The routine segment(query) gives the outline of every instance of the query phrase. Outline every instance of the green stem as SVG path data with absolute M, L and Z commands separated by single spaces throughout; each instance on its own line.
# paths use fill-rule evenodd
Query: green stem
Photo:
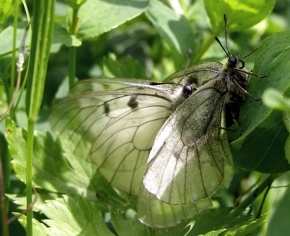
M 69 88 L 70 88 L 74 85 L 76 70 L 76 47 L 70 47 L 69 50 L 69 62 L 68 60 L 69 66 L 68 64 L 69 72 Z M 73 9 L 72 18 L 72 22 L 70 28 L 70 32 L 73 36 L 74 35 L 77 33 L 79 20 L 78 15 L 78 9 Z
M 70 28 L 70 33 L 74 35 L 77 33 L 79 20 L 78 15 L 78 9 L 73 9 L 72 18 L 72 22 Z
M 233 210 L 230 214 L 232 218 L 233 218 L 237 217 L 240 213 L 239 210 L 241 209 L 245 209 L 253 203 L 255 199 L 257 199 L 262 192 L 266 189 L 267 189 L 269 185 L 271 185 L 274 180 L 281 175 L 275 174 L 271 174 L 268 178 L 251 193 L 244 201 L 242 201 L 240 205 Z
M 3 157 L 1 155 L 0 160 L 0 191 L 1 207 L 2 225 L 3 230 L 2 231 L 4 236 L 9 236 L 9 233 L 7 219 L 7 210 L 6 205 L 7 207 L 6 201 L 5 190 L 4 181 L 5 175 L 3 171 L 2 164 L 2 159 Z
M 27 83 L 26 110 L 28 118 L 28 126 L 26 158 L 26 184 L 27 204 L 27 208 L 31 207 L 32 199 L 32 169 L 33 157 L 34 127 L 40 108 L 42 101 L 45 82 L 48 59 L 53 36 L 54 24 L 54 10 L 55 0 L 39 0 L 37 1 L 33 1 L 33 14 L 32 31 L 30 57 L 27 74 Z M 32 236 L 33 234 L 32 220 L 33 216 L 32 210 L 27 212 L 27 221 L 26 232 L 28 236 Z
M 15 80 L 16 56 L 16 48 L 17 30 L 18 16 L 19 8 L 18 10 L 19 2 L 20 1 L 16 0 L 15 3 L 14 23 L 13 35 L 12 50 L 12 56 L 11 61 L 12 59 L 11 68 L 11 78 L 9 91 L 7 100 L 8 104 L 9 104 L 12 98 L 14 92 Z M 12 115 L 13 111 L 13 109 L 11 109 L 11 114 L 9 115 Z
M 68 71 L 69 75 L 69 88 L 71 88 L 74 84 L 75 80 L 76 68 L 76 47 L 70 47 L 69 50 L 69 58 L 68 63 L 69 65 L 68 64 L 69 73 Z
M 197 52 L 195 57 L 193 58 L 192 63 L 193 65 L 199 62 L 201 57 L 203 56 L 203 55 L 208 49 L 213 42 L 215 38 L 215 36 L 214 35 L 210 35 L 212 36 L 208 38 L 205 42 L 205 43 L 201 49 Z
M 27 204 L 27 208 L 32 202 L 32 165 L 33 149 L 34 135 L 33 137 L 34 129 L 34 124 L 35 124 L 34 120 L 28 120 L 28 124 L 27 143 L 27 149 L 26 168 L 26 186 Z M 27 235 L 33 235 L 32 223 L 33 215 L 33 211 L 31 210 L 27 212 L 27 224 L 26 231 Z

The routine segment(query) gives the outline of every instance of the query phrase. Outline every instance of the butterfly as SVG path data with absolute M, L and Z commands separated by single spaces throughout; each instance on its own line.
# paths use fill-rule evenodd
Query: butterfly
M 174 225 L 197 214 L 211 206 L 210 196 L 221 187 L 228 188 L 233 175 L 233 163 L 225 130 L 239 117 L 239 109 L 247 93 L 248 79 L 250 72 L 244 70 L 244 62 L 241 57 L 231 55 L 228 49 L 222 47 L 229 59 L 224 65 L 218 62 L 208 62 L 193 66 L 175 73 L 168 77 L 164 83 L 155 83 L 151 81 L 130 79 L 95 79 L 80 81 L 72 90 L 70 96 L 55 107 L 50 117 L 50 121 L 52 128 L 68 138 L 75 144 L 74 154 L 95 164 L 98 170 L 114 187 L 133 195 L 138 196 L 137 215 L 142 222 L 153 227 L 166 227 Z

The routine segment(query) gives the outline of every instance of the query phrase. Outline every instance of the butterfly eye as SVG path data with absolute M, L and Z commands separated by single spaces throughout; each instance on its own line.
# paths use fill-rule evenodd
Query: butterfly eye
M 233 56 L 232 56 L 228 59 L 229 67 L 231 68 L 235 68 L 238 62 L 237 57 Z
M 183 87 L 183 91 L 184 97 L 188 98 L 192 93 L 193 92 L 193 88 L 192 85 L 186 85 Z

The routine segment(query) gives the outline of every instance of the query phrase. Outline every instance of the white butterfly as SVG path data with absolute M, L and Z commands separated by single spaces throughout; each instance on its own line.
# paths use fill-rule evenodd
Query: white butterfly
M 51 124 L 53 128 L 61 133 L 68 134 L 70 139 L 76 144 L 75 154 L 95 164 L 104 177 L 115 187 L 132 195 L 139 195 L 138 199 L 137 212 L 139 219 L 146 224 L 155 227 L 165 227 L 174 225 L 185 219 L 189 218 L 211 206 L 210 196 L 221 187 L 228 187 L 233 175 L 233 165 L 225 130 L 239 115 L 239 109 L 248 85 L 248 72 L 243 70 L 244 64 L 243 60 L 236 56 L 231 56 L 228 51 L 224 49 L 228 57 L 228 62 L 224 65 L 218 62 L 212 62 L 200 64 L 174 74 L 168 77 L 165 83 L 153 83 L 149 81 L 130 79 L 95 79 L 82 81 L 77 84 L 72 91 L 72 96 L 57 105 L 51 116 Z M 184 80 L 184 84 L 179 83 Z
M 123 191 L 136 196 L 140 193 L 138 204 L 138 215 L 144 223 L 158 227 L 173 225 L 198 213 L 212 205 L 209 198 L 220 186 L 228 187 L 232 174 L 232 163 L 225 134 L 219 135 L 225 131 L 219 127 L 227 127 L 221 124 L 221 118 L 225 103 L 229 98 L 216 91 L 221 87 L 226 94 L 225 82 L 221 78 L 222 64 L 215 62 L 190 67 L 186 76 L 188 85 L 194 82 L 199 88 L 189 97 L 182 84 L 155 84 L 150 81 L 123 79 L 99 79 L 80 81 L 72 91 L 72 96 L 66 99 L 57 106 L 52 113 L 50 121 L 53 128 L 59 132 L 67 135 L 76 145 L 75 154 L 95 164 L 97 168 L 112 185 Z M 178 72 L 172 77 L 177 79 L 182 72 Z M 141 181 L 147 169 L 144 181 L 144 188 Z M 149 168 L 146 168 L 149 155 Z M 198 79 L 201 74 L 203 79 Z

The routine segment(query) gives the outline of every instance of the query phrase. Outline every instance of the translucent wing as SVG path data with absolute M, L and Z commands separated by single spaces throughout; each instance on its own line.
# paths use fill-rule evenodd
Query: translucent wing
M 203 63 L 188 67 L 185 71 L 184 69 L 176 72 L 166 78 L 165 82 L 169 82 L 189 84 L 195 84 L 196 88 L 201 86 L 213 78 L 213 73 L 217 74 L 218 71 L 220 71 L 223 65 L 219 62 L 205 62 L 207 63 Z
M 228 187 L 233 174 L 232 160 L 225 134 L 221 127 L 226 127 L 222 123 L 222 114 L 226 103 L 230 99 L 230 95 L 227 91 L 226 82 L 220 78 L 218 73 L 215 73 L 216 79 L 211 80 L 199 88 L 169 117 L 160 130 L 156 138 L 149 156 L 148 164 L 148 168 L 143 181 L 145 188 L 159 199 L 170 204 L 185 204 L 189 202 L 194 203 L 202 199 L 205 199 L 212 195 L 220 186 Z
M 179 95 L 182 90 L 182 86 L 174 84 L 156 85 L 152 86 L 149 81 L 140 80 L 104 79 L 97 79 L 79 82 L 72 91 L 73 95 L 56 106 L 51 115 L 50 120 L 53 129 L 59 132 L 63 137 L 66 136 L 75 144 L 75 154 L 80 157 L 94 163 L 107 180 L 114 186 L 121 190 L 134 195 L 138 195 L 143 176 L 146 170 L 148 156 L 156 135 L 160 128 L 168 117 L 176 108 L 177 104 L 181 102 Z
M 194 215 L 198 214 L 211 206 L 212 204 L 210 199 L 206 198 L 199 201 L 194 204 L 189 203 L 182 205 L 171 205 L 164 202 L 156 198 L 156 196 L 150 193 L 147 189 L 142 186 L 139 194 L 137 207 L 137 211 L 138 217 L 143 223 L 152 227 L 162 228 L 163 227 L 168 227 L 176 225 L 183 220 L 192 218 Z

